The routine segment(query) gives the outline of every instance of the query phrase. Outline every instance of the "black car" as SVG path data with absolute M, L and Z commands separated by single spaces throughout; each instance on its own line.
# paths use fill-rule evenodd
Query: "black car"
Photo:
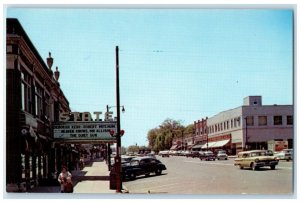
M 131 160 L 129 164 L 125 165 L 122 165 L 122 175 L 123 179 L 124 179 L 128 178 L 132 180 L 141 175 L 149 176 L 151 172 L 152 173 L 156 173 L 154 174 L 159 175 L 162 173 L 162 170 L 166 170 L 166 166 L 163 164 L 158 160 L 151 157 L 139 157 Z
M 202 153 L 201 152 L 199 156 L 200 160 L 204 160 L 203 159 L 207 161 L 211 160 L 215 161 L 216 157 L 214 153 L 210 151 L 206 151 Z
M 199 151 L 191 151 L 190 154 L 186 155 L 186 157 L 190 157 L 195 158 L 196 157 L 197 159 L 200 155 Z

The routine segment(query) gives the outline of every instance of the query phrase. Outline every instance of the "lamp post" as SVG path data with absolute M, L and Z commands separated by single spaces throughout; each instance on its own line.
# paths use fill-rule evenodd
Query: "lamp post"
M 108 143 L 107 148 L 107 153 L 108 167 L 109 172 L 111 169 L 111 156 L 110 156 L 111 154 L 110 143 Z M 106 105 L 106 109 L 107 117 L 108 118 L 109 109 L 114 107 L 118 107 L 116 106 L 110 106 Z M 119 106 L 122 107 L 122 113 L 126 112 L 125 111 L 125 110 L 124 106 Z

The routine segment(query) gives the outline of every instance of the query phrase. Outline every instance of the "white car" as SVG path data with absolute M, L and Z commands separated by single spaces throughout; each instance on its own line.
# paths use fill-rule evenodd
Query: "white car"
M 217 155 L 217 159 L 220 160 L 228 160 L 228 156 L 225 151 L 219 151 Z
M 291 149 L 285 149 L 277 153 L 274 153 L 274 156 L 278 158 L 280 160 L 284 160 L 288 161 L 292 160 L 292 158 L 293 150 Z

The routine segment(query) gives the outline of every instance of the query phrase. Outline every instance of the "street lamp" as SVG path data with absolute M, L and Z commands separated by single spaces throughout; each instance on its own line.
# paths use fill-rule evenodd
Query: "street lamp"
M 107 153 L 108 167 L 109 172 L 111 169 L 111 156 L 110 156 L 111 154 L 110 143 L 108 143 L 107 149 Z M 110 108 L 113 108 L 118 106 L 110 106 L 106 105 L 106 113 L 108 114 Z M 126 112 L 125 111 L 125 110 L 124 106 L 119 106 L 121 107 L 120 108 L 122 107 L 122 113 Z

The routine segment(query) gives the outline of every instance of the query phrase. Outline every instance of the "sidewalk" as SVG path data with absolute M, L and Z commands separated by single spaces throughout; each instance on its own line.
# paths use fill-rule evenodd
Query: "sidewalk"
M 116 191 L 114 190 L 110 190 L 109 187 L 109 174 L 108 167 L 104 161 L 101 161 L 98 159 L 92 162 L 88 165 L 84 167 L 82 171 L 77 171 L 73 174 L 74 186 L 74 193 L 102 193 L 109 194 L 116 193 Z
M 116 193 L 116 190 L 110 190 L 109 187 L 109 174 L 108 167 L 105 162 L 99 159 L 95 159 L 88 164 L 83 168 L 83 170 L 72 171 L 72 177 L 74 188 L 74 193 L 95 193 L 108 194 L 112 194 Z M 31 193 L 60 193 L 60 186 L 38 186 L 40 187 L 36 187 L 29 191 Z

